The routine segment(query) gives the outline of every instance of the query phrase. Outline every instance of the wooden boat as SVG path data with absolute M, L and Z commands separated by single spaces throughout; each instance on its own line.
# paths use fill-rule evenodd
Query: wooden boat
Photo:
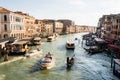
M 43 52 L 42 51 L 41 49 L 35 49 L 37 50 L 33 50 L 25 54 L 25 57 L 29 57 L 37 55 Z
M 71 68 L 71 66 L 72 66 L 74 62 L 74 57 L 76 55 L 73 55 L 73 57 L 69 58 L 71 57 L 67 57 L 67 68 Z
M 92 47 L 94 48 L 84 48 L 88 53 L 93 54 L 102 52 L 103 50 L 100 49 L 96 47 Z
M 69 49 L 74 49 L 75 48 L 75 44 L 73 40 L 68 40 L 66 43 L 66 48 Z
M 12 45 L 8 55 L 22 55 L 26 54 L 26 51 L 27 53 L 29 49 L 27 45 L 28 42 L 26 41 L 19 41 L 12 43 Z
M 44 58 L 41 60 L 40 65 L 40 69 L 52 69 L 50 68 L 54 67 L 55 63 L 54 58 L 52 54 L 48 53 L 49 54 L 46 54 Z

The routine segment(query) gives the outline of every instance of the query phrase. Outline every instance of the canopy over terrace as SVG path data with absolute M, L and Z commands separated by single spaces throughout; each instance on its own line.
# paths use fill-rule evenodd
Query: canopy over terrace
M 108 44 L 107 46 L 110 50 L 111 48 L 111 69 L 112 67 L 114 57 L 115 58 L 119 58 L 120 60 L 120 46 L 111 44 Z
M 104 37 L 104 39 L 106 42 L 106 43 L 110 44 L 115 43 L 113 42 L 117 40 L 112 38 L 106 37 Z
M 107 47 L 113 50 L 118 51 L 120 52 L 120 46 L 111 44 L 106 45 L 109 46 Z

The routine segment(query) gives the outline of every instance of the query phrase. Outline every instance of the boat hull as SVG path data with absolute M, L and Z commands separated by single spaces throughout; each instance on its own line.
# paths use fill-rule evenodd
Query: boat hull
M 75 49 L 75 46 L 70 46 L 66 44 L 66 49 Z
M 53 68 L 55 64 L 55 59 L 54 61 L 53 55 L 50 59 L 49 57 L 46 61 L 45 57 L 41 60 L 40 69 L 49 69 Z
M 8 56 L 9 55 L 11 56 L 18 55 L 25 55 L 26 53 L 26 51 L 22 52 L 23 51 L 19 52 L 21 51 L 17 52 L 9 52 Z

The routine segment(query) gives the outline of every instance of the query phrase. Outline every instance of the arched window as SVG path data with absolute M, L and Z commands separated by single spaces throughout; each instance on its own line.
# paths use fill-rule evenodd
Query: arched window
M 7 25 L 5 23 L 4 27 L 4 31 L 7 31 Z
M 4 21 L 7 21 L 7 15 L 4 15 Z
M 11 36 L 12 37 L 14 37 L 13 33 Z
M 6 34 L 4 34 L 4 38 L 8 38 L 8 35 Z

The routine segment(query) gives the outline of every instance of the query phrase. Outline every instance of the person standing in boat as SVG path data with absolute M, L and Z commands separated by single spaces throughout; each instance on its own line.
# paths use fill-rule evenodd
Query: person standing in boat
M 44 57 L 48 58 L 51 58 L 52 59 L 50 52 L 48 52 L 48 54 Z

